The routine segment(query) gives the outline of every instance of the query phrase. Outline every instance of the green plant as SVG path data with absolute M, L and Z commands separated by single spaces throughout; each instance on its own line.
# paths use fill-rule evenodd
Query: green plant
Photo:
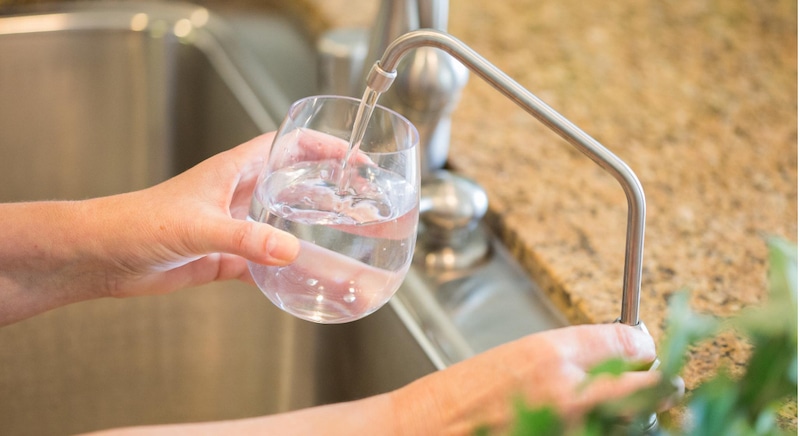
M 600 404 L 590 411 L 581 422 L 568 424 L 562 421 L 551 408 L 530 409 L 520 404 L 517 409 L 517 418 L 512 431 L 513 436 L 538 435 L 596 436 L 639 434 L 662 400 L 675 391 L 672 381 L 684 367 L 688 348 L 725 330 L 733 329 L 752 343 L 752 353 L 742 377 L 733 377 L 724 368 L 684 398 L 683 405 L 690 418 L 678 429 L 655 429 L 651 434 L 662 435 L 775 435 L 790 434 L 776 426 L 776 414 L 779 407 L 789 401 L 797 402 L 797 285 L 797 247 L 783 239 L 771 237 L 766 240 L 769 248 L 769 297 L 764 305 L 744 310 L 735 317 L 723 320 L 694 312 L 689 306 L 689 294 L 685 290 L 676 294 L 670 300 L 665 339 L 659 348 L 661 364 L 658 369 L 664 375 L 658 385 L 637 392 L 623 399 Z M 630 369 L 621 361 L 608 361 L 596 367 L 590 374 L 619 374 Z

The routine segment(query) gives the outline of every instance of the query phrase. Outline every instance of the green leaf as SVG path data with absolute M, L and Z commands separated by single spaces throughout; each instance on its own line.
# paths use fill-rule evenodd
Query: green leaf
M 769 266 L 770 298 L 785 301 L 797 302 L 798 274 L 797 268 L 798 262 L 798 254 L 797 245 L 779 237 L 767 237 L 767 242 L 769 249 Z
M 741 423 L 736 422 L 739 417 L 736 412 L 737 390 L 735 383 L 729 378 L 725 372 L 722 372 L 711 380 L 705 383 L 694 391 L 688 406 L 691 416 L 692 427 L 684 430 L 687 436 L 722 435 L 735 435 L 733 428 L 741 426 Z
M 775 434 L 778 430 L 776 427 L 776 423 L 775 416 L 776 418 L 775 410 L 768 408 L 760 412 L 755 421 L 753 426 L 756 434 L 763 435 L 771 434 Z
M 691 309 L 689 303 L 689 292 L 684 290 L 673 295 L 670 299 L 668 309 L 668 321 L 665 338 L 659 348 L 661 364 L 659 369 L 664 373 L 666 378 L 671 379 L 679 374 L 685 362 L 685 357 L 689 347 L 700 341 L 708 338 L 717 332 L 721 324 L 716 318 L 706 315 L 698 314 Z
M 787 379 L 791 382 L 797 385 L 798 379 L 798 358 L 797 353 L 795 353 L 787 371 Z
M 740 408 L 752 422 L 758 419 L 762 412 L 776 401 L 797 393 L 797 247 L 779 238 L 768 238 L 769 252 L 769 299 L 763 305 L 745 310 L 731 324 L 740 331 L 749 336 L 754 347 L 745 375 L 741 380 Z
M 768 338 L 761 338 L 756 344 L 745 374 L 740 381 L 740 389 L 739 402 L 740 408 L 751 420 L 755 420 L 762 411 L 777 401 L 797 393 L 797 383 L 791 379 L 794 375 L 791 365 L 795 365 L 797 361 L 797 343 L 784 334 L 778 337 Z
M 628 361 L 622 358 L 611 358 L 596 365 L 588 370 L 586 374 L 590 376 L 590 379 L 600 375 L 605 375 L 618 376 L 626 372 L 635 371 L 641 371 L 648 370 L 652 364 L 651 362 L 644 363 Z
M 604 374 L 615 376 L 619 376 L 625 372 L 635 369 L 633 365 L 621 358 L 612 358 L 601 363 L 588 370 L 587 374 L 591 376 L 596 376 Z
M 745 310 L 725 323 L 712 317 L 691 311 L 688 291 L 677 292 L 670 300 L 664 342 L 659 346 L 661 381 L 656 385 L 636 392 L 624 398 L 608 401 L 594 407 L 581 422 L 567 426 L 552 409 L 527 410 L 519 403 L 517 424 L 512 434 L 517 436 L 538 434 L 553 435 L 587 436 L 629 435 L 642 429 L 636 423 L 645 421 L 664 399 L 675 392 L 675 386 L 670 382 L 683 368 L 689 347 L 716 334 L 724 327 L 733 327 L 750 339 L 753 349 L 743 376 L 736 380 L 729 376 L 725 368 L 693 391 L 685 400 L 691 416 L 681 434 L 702 436 L 709 435 L 782 435 L 775 421 L 777 406 L 788 397 L 797 400 L 798 357 L 797 352 L 797 246 L 779 238 L 767 238 L 770 252 L 769 285 L 769 298 L 763 305 Z M 628 371 L 643 369 L 621 359 L 611 359 L 589 370 L 588 381 L 603 374 L 618 376 Z
M 763 336 L 770 337 L 786 333 L 790 334 L 790 339 L 797 341 L 797 321 L 798 317 L 797 304 L 797 247 L 780 238 L 772 237 L 767 239 L 769 250 L 769 289 L 768 300 L 761 306 L 745 309 L 735 318 L 731 321 L 731 325 L 738 330 L 750 336 Z
M 516 423 L 511 433 L 512 436 L 545 435 L 560 435 L 564 434 L 565 428 L 563 421 L 553 408 L 547 407 L 532 409 L 526 408 L 524 404 L 520 402 L 517 406 L 516 411 Z

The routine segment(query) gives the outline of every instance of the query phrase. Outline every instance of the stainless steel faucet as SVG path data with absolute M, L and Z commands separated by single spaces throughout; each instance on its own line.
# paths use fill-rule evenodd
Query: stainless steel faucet
M 573 145 L 612 175 L 621 185 L 628 201 L 628 220 L 621 315 L 618 321 L 631 325 L 638 325 L 645 221 L 645 199 L 643 189 L 637 177 L 625 163 L 610 151 L 459 40 L 446 33 L 448 5 L 446 0 L 384 0 L 380 7 L 366 59 L 381 59 L 367 72 L 367 85 L 383 93 L 386 104 L 407 116 L 419 128 L 423 150 L 423 165 L 430 174 L 443 166 L 449 149 L 449 115 L 466 81 L 465 66 Z M 421 25 L 429 28 L 417 30 Z
M 422 47 L 435 47 L 447 53 L 469 68 L 477 75 L 570 143 L 613 176 L 622 186 L 628 201 L 628 212 L 625 262 L 620 322 L 634 326 L 639 325 L 639 308 L 645 223 L 645 198 L 643 189 L 638 179 L 629 166 L 609 150 L 531 93 L 465 44 L 449 34 L 433 30 L 417 30 L 401 36 L 390 44 L 379 61 L 375 63 L 367 77 L 367 85 L 374 88 L 385 90 L 391 86 L 391 78 L 400 64 L 403 57 L 413 50 Z

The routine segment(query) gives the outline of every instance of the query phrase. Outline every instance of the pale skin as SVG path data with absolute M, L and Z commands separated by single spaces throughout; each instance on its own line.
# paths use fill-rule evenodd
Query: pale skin
M 273 136 L 271 132 L 207 160 L 182 174 L 143 191 L 81 201 L 0 204 L 0 219 L 3 223 L 0 250 L 0 327 L 64 305 L 97 298 L 161 294 L 213 281 L 233 279 L 251 281 L 245 260 L 274 265 L 287 265 L 298 255 L 299 243 L 295 238 L 265 224 L 244 221 L 256 179 L 264 164 Z M 103 433 L 144 435 L 177 434 L 396 434 L 400 435 L 469 434 L 484 424 L 500 430 L 509 424 L 515 398 L 534 404 L 552 404 L 567 418 L 574 418 L 599 401 L 622 396 L 659 381 L 655 372 L 628 372 L 617 378 L 600 378 L 580 390 L 589 368 L 614 356 L 643 365 L 655 359 L 655 347 L 651 337 L 638 329 L 616 324 L 571 327 L 527 336 L 425 377 L 395 391 L 355 401 L 242 420 L 113 429 Z

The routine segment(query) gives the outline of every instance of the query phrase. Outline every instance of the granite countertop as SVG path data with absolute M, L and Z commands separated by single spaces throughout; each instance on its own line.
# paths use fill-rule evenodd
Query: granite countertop
M 579 0 L 511 0 L 491 2 L 464 0 L 450 3 L 450 31 L 628 163 L 641 180 L 648 201 L 640 316 L 658 341 L 663 334 L 667 300 L 676 290 L 689 289 L 694 309 L 724 318 L 765 299 L 767 249 L 763 237 L 772 234 L 797 242 L 797 5 L 792 0 L 781 0 L 768 5 L 742 0 L 722 2 L 643 2 L 627 0 L 594 4 Z M 490 198 L 490 221 L 528 271 L 575 324 L 613 321 L 619 314 L 627 206 L 623 191 L 611 176 L 473 75 L 454 114 L 450 165 L 484 185 Z M 724 335 L 692 351 L 684 376 L 690 390 L 724 364 L 739 369 L 748 357 L 748 345 L 733 335 Z M 338 25 L 368 25 L 376 2 L 366 2 L 358 13 L 341 14 L 341 1 L 319 1 L 322 14 Z M 792 427 L 797 428 L 796 409 L 789 412 Z

